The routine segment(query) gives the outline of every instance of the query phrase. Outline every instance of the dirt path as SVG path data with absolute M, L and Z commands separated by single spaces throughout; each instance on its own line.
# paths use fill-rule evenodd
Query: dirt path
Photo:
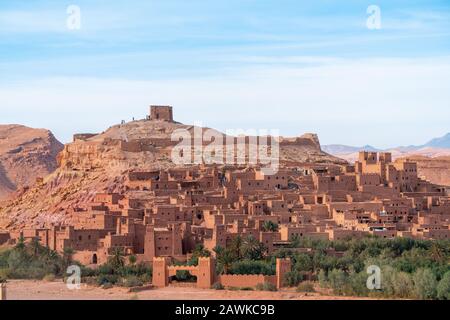
M 128 300 L 132 299 L 145 300 L 353 300 L 357 298 L 342 297 L 322 296 L 318 294 L 313 294 L 297 293 L 291 290 L 276 292 L 244 291 L 231 291 L 225 290 L 221 291 L 192 288 L 171 287 L 160 289 L 149 290 L 137 293 L 129 293 L 127 288 L 119 288 L 105 289 L 83 285 L 80 290 L 69 290 L 64 283 L 59 281 L 53 282 L 21 280 L 7 282 L 7 296 L 8 300 Z

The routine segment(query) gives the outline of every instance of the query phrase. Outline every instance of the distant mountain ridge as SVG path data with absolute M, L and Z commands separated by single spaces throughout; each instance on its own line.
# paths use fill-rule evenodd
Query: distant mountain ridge
M 338 156 L 347 155 L 361 151 L 369 151 L 373 152 L 388 151 L 395 153 L 402 154 L 413 152 L 420 151 L 419 154 L 423 154 L 426 153 L 430 154 L 437 153 L 443 151 L 439 149 L 450 149 L 450 133 L 448 133 L 441 137 L 433 139 L 423 145 L 419 145 L 401 146 L 385 149 L 379 149 L 370 145 L 359 147 L 337 144 L 323 145 L 322 150 L 333 155 Z
M 448 133 L 444 136 L 439 138 L 435 138 L 431 140 L 426 144 L 422 147 L 427 147 L 446 148 L 450 148 L 450 133 Z
M 328 153 L 333 154 L 341 154 L 358 152 L 363 150 L 366 151 L 371 151 L 376 152 L 381 150 L 369 145 L 367 145 L 362 147 L 358 147 L 343 145 L 337 144 L 333 144 L 331 145 L 326 145 L 322 146 L 322 150 Z

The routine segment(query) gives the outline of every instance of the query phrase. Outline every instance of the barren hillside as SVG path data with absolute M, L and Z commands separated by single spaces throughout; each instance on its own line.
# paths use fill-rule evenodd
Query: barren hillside
M 4 200 L 9 197 L 18 190 L 25 187 L 34 185 L 38 177 L 43 177 L 54 171 L 57 167 L 57 163 L 56 159 L 59 152 L 63 149 L 63 145 L 56 139 L 50 131 L 42 129 L 34 129 L 18 125 L 0 125 L 0 200 Z
M 58 158 L 59 168 L 54 172 L 45 178 L 43 183 L 21 193 L 12 201 L 0 208 L 0 227 L 12 229 L 27 226 L 46 225 L 69 222 L 76 207 L 81 207 L 93 199 L 96 192 L 115 192 L 126 193 L 124 183 L 127 177 L 127 171 L 138 170 L 162 169 L 176 166 L 171 162 L 170 151 L 174 143 L 170 139 L 173 132 L 178 129 L 194 130 L 194 127 L 176 123 L 158 121 L 142 120 L 114 126 L 102 133 L 91 137 L 86 137 L 66 145 Z M 325 163 L 344 164 L 343 160 L 327 154 L 321 151 L 319 141 L 316 135 L 308 134 L 298 138 L 286 138 L 281 140 L 280 147 L 281 163 L 287 162 L 292 163 Z

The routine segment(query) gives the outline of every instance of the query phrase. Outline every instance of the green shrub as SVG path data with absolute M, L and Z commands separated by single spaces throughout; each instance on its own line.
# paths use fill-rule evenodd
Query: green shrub
M 393 286 L 395 294 L 396 297 L 403 298 L 410 298 L 412 294 L 414 289 L 414 285 L 410 275 L 408 273 L 402 272 L 396 272 L 393 276 Z
M 43 281 L 50 282 L 54 282 L 56 278 L 54 274 L 48 274 L 44 276 Z
M 274 292 L 278 291 L 277 287 L 273 284 L 268 282 L 266 282 L 262 284 L 258 284 L 256 287 L 256 290 L 261 291 L 265 291 Z
M 146 273 L 142 275 L 141 274 L 140 279 L 141 279 L 143 283 L 151 283 L 152 281 L 152 275 L 150 273 Z
M 3 269 L 0 269 L 0 282 L 4 282 L 11 277 L 8 275 L 10 274 L 9 269 L 5 269 L 7 268 Z
M 101 286 L 103 290 L 104 289 L 106 290 L 111 289 L 115 286 L 111 283 L 106 283 Z
M 143 282 L 139 277 L 135 276 L 129 276 L 123 280 L 123 286 L 126 287 L 130 288 L 133 287 L 139 287 L 143 286 L 144 283 Z
M 119 277 L 116 275 L 102 274 L 97 277 L 97 283 L 99 286 L 103 286 L 107 284 L 114 285 L 118 283 L 119 281 Z
M 264 275 L 275 275 L 275 267 L 271 264 L 267 262 L 263 261 L 244 260 L 238 261 L 233 263 L 231 267 L 230 274 L 247 275 L 263 274 Z
M 82 278 L 82 282 L 88 285 L 89 285 L 93 286 L 98 285 L 97 277 L 95 276 L 91 276 L 87 277 L 84 277 Z
M 212 289 L 217 290 L 223 290 L 225 289 L 223 285 L 221 283 L 217 282 L 212 285 Z
M 315 285 L 311 282 L 303 282 L 299 284 L 296 290 L 297 292 L 312 293 L 316 292 L 314 286 Z
M 357 272 L 351 272 L 348 277 L 348 283 L 346 287 L 346 293 L 347 295 L 358 296 L 368 296 L 369 294 L 369 290 L 367 287 L 368 274 L 365 272 L 355 273 Z
M 344 271 L 336 269 L 333 269 L 328 275 L 328 282 L 331 288 L 335 294 L 344 294 L 346 288 L 347 282 L 347 275 Z
M 304 279 L 304 274 L 296 271 L 290 271 L 285 274 L 283 283 L 284 283 L 285 286 L 292 287 L 298 286 L 300 282 L 302 282 Z
M 437 295 L 438 299 L 443 300 L 450 300 L 450 271 L 443 276 L 443 277 L 439 283 L 437 289 Z
M 425 300 L 434 299 L 437 297 L 437 281 L 435 276 L 430 269 L 419 269 L 413 274 L 414 289 L 415 297 L 419 299 Z
M 327 288 L 328 286 L 328 278 L 326 272 L 324 270 L 320 270 L 318 277 L 319 285 L 323 288 Z

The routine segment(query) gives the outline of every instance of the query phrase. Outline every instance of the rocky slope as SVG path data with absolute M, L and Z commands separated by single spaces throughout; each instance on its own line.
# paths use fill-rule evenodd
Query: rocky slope
M 125 192 L 124 184 L 127 177 L 126 172 L 134 170 L 146 170 L 170 168 L 176 166 L 171 160 L 171 146 L 175 143 L 170 141 L 172 133 L 176 130 L 183 129 L 193 132 L 197 128 L 183 124 L 158 121 L 142 120 L 114 126 L 99 135 L 81 137 L 72 143 L 66 145 L 58 158 L 59 166 L 57 170 L 45 178 L 43 183 L 21 193 L 14 199 L 0 208 L 0 228 L 16 229 L 28 226 L 49 225 L 55 223 L 69 223 L 75 208 L 82 207 L 94 198 L 95 192 Z M 282 138 L 280 144 L 280 157 L 281 163 L 322 163 L 345 164 L 344 160 L 332 156 L 321 151 L 320 144 L 317 136 L 313 134 L 307 134 L 297 138 Z
M 46 176 L 57 168 L 57 163 L 56 159 L 59 152 L 63 149 L 63 145 L 56 139 L 50 131 L 42 129 L 34 129 L 18 125 L 0 125 L 0 200 L 4 200 L 10 197 L 17 191 L 35 184 L 37 178 Z

